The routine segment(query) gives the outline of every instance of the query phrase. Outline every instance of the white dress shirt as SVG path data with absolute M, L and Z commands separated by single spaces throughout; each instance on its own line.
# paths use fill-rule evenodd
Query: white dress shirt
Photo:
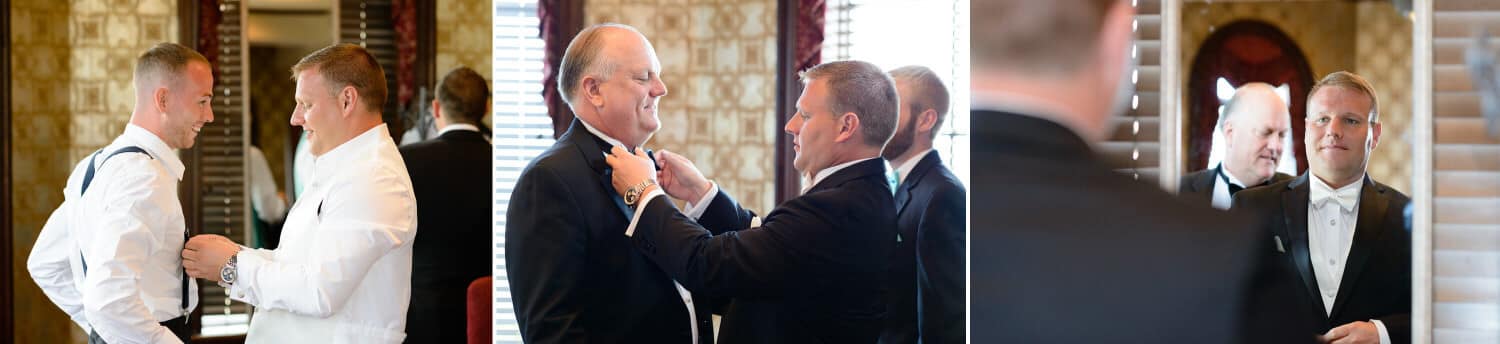
M 263 152 L 255 146 L 249 146 L 248 155 L 248 172 L 250 179 L 250 193 L 252 206 L 257 213 L 259 219 L 268 223 L 275 223 L 284 219 L 286 211 L 286 203 L 277 192 L 278 188 Z
M 1224 178 L 1219 177 L 1216 173 L 1214 177 L 1214 185 L 1212 197 L 1212 207 L 1222 210 L 1230 209 L 1232 203 L 1232 196 L 1229 191 L 1229 184 L 1224 183 Z M 1221 164 L 1217 170 L 1221 173 L 1234 185 L 1239 186 L 1243 189 L 1245 184 L 1239 180 L 1228 170 Z
M 466 131 L 479 132 L 478 127 L 474 125 L 465 123 L 454 123 L 446 126 L 441 129 L 434 137 L 443 135 L 448 132 L 455 131 Z
M 229 289 L 231 298 L 257 306 L 256 313 L 250 325 L 246 343 L 314 343 L 318 344 L 373 343 L 400 343 L 403 339 L 410 292 L 410 278 L 412 266 L 412 241 L 416 232 L 416 201 L 407 170 L 394 142 L 383 123 L 315 158 L 313 179 L 288 215 L 279 247 L 275 250 L 242 250 L 237 256 L 237 280 Z
M 188 314 L 197 304 L 196 282 L 189 280 L 189 309 L 181 309 L 181 280 L 185 278 L 180 259 L 186 228 L 177 189 L 185 168 L 175 152 L 154 133 L 130 123 L 123 133 L 99 153 L 97 160 L 86 158 L 74 168 L 63 191 L 65 200 L 50 216 L 41 231 L 26 263 L 31 276 L 47 297 L 87 332 L 93 330 L 108 343 L 180 343 L 180 339 L 158 323 Z M 91 161 L 98 166 L 87 193 L 80 195 L 83 179 Z M 126 146 L 139 146 L 151 156 L 127 153 L 104 159 L 110 154 Z M 86 260 L 88 272 L 84 273 L 81 257 Z
M 1311 183 L 1308 207 L 1308 238 L 1309 256 L 1326 314 L 1330 314 L 1336 299 L 1354 237 L 1359 208 L 1359 200 L 1363 185 L 1363 179 L 1334 190 L 1318 177 L 1314 175 L 1309 177 Z M 1382 344 L 1390 344 L 1388 331 L 1380 320 L 1371 320 L 1377 327 Z M 1336 327 L 1344 324 L 1333 324 Z
M 897 180 L 897 185 L 903 184 L 905 180 L 919 162 L 924 159 L 929 155 L 933 154 L 937 154 L 936 151 L 930 150 L 927 153 L 913 157 L 909 160 L 901 164 L 895 168 Z
M 673 280 L 674 286 L 683 302 L 687 310 L 689 317 L 691 337 L 695 343 L 698 337 L 697 316 L 692 303 L 693 301 L 691 292 L 681 285 L 678 281 Z M 602 133 L 580 118 L 579 121 L 587 131 L 611 145 L 627 149 L 620 141 Z M 636 222 L 639 218 L 641 212 L 635 212 L 627 229 L 627 236 L 633 231 Z M 662 194 L 659 187 L 647 196 L 653 196 Z M 650 199 L 643 197 L 637 204 L 644 204 Z M 610 152 L 605 152 L 606 156 Z

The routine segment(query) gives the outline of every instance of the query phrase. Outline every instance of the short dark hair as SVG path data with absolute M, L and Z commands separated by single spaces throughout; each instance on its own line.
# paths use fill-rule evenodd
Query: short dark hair
M 387 97 L 386 79 L 383 69 L 375 58 L 366 50 L 358 45 L 346 43 L 340 43 L 320 49 L 304 57 L 290 69 L 294 81 L 303 70 L 315 69 L 326 81 L 334 94 L 347 85 L 354 87 L 369 111 L 381 112 Z
M 436 95 L 445 116 L 449 117 L 451 122 L 459 123 L 478 124 L 485 114 L 486 105 L 490 98 L 490 93 L 487 81 L 474 70 L 467 67 L 458 67 L 449 72 L 443 79 L 437 90 Z
M 804 84 L 819 80 L 827 80 L 829 99 L 827 103 L 834 116 L 852 112 L 858 116 L 862 127 L 864 144 L 881 148 L 889 141 L 894 133 L 899 113 L 899 99 L 892 78 L 878 67 L 868 62 L 850 60 L 824 63 L 803 71 L 799 75 Z
M 889 73 L 894 80 L 902 80 L 908 83 L 912 97 L 903 100 L 913 115 L 920 113 L 928 109 L 933 109 L 936 113 L 936 121 L 928 139 L 935 138 L 946 119 L 950 104 L 949 92 L 942 80 L 928 67 L 914 65 L 897 68 Z
M 195 61 L 209 64 L 208 60 L 195 50 L 179 44 L 167 42 L 168 43 L 159 43 L 148 49 L 138 56 L 133 76 L 138 87 L 146 78 L 155 79 L 169 76 L 175 78 L 179 77 L 188 64 Z

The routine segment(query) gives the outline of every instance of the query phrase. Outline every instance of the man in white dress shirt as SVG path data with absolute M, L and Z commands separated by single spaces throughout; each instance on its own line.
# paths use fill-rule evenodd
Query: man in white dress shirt
M 1405 224 L 1403 212 L 1410 200 L 1406 195 L 1368 177 L 1366 170 L 1369 155 L 1379 141 L 1381 129 L 1374 87 L 1359 75 L 1341 71 L 1330 74 L 1313 86 L 1308 98 L 1305 137 L 1309 170 L 1298 178 L 1240 192 L 1233 198 L 1236 209 L 1244 205 L 1264 220 L 1265 234 L 1278 248 L 1272 253 L 1293 272 L 1308 313 L 1303 316 L 1320 332 L 1322 341 L 1337 343 L 1408 343 L 1411 339 L 1410 325 L 1411 289 L 1410 233 Z
M 1180 178 L 1179 194 L 1198 202 L 1208 202 L 1217 209 L 1228 209 L 1233 195 L 1241 190 L 1291 179 L 1289 175 L 1275 172 L 1284 151 L 1283 142 L 1291 133 L 1288 107 L 1271 85 L 1265 83 L 1253 82 L 1240 87 L 1226 104 L 1219 120 L 1219 127 L 1225 139 L 1226 156 L 1219 166 L 1187 174 Z
M 204 235 L 191 238 L 182 254 L 189 275 L 228 285 L 230 297 L 258 307 L 250 326 L 246 343 L 400 343 L 403 339 L 410 289 L 412 242 L 416 232 L 416 205 L 412 185 L 402 159 L 379 113 L 386 98 L 385 78 L 375 58 L 358 45 L 340 44 L 321 49 L 305 57 L 291 69 L 297 80 L 296 105 L 290 124 L 305 127 L 313 156 L 313 179 L 288 215 L 277 250 L 248 250 L 221 236 Z
M 183 245 L 187 231 L 177 189 L 185 168 L 175 151 L 192 147 L 198 131 L 213 118 L 211 106 L 213 81 L 210 64 L 202 55 L 185 46 L 162 42 L 139 56 L 134 74 L 136 104 L 122 136 L 76 165 L 64 189 L 65 201 L 50 216 L 31 251 L 27 267 L 33 279 L 51 301 L 57 305 L 90 335 L 89 343 L 183 343 L 190 337 L 187 316 L 196 304 L 196 285 L 185 275 L 177 253 Z

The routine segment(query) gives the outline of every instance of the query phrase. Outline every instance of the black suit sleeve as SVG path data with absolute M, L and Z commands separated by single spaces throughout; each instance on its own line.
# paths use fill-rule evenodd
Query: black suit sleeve
M 589 342 L 587 329 L 581 327 L 580 314 L 583 310 L 577 300 L 582 299 L 580 277 L 585 275 L 584 267 L 586 252 L 586 226 L 580 221 L 586 217 L 577 213 L 578 205 L 567 185 L 552 171 L 537 166 L 518 180 L 507 213 L 505 256 L 515 314 L 524 341 L 535 343 L 578 343 Z
M 636 246 L 674 279 L 688 289 L 697 292 L 705 292 L 723 297 L 769 295 L 779 294 L 803 266 L 818 259 L 810 257 L 819 253 L 810 247 L 828 247 L 834 225 L 804 202 L 787 202 L 760 227 L 728 232 L 715 236 L 677 210 L 665 197 L 656 197 L 644 206 L 632 238 Z
M 734 199 L 721 189 L 712 199 L 705 211 L 697 221 L 700 225 L 714 235 L 719 235 L 725 232 L 749 228 L 755 214 L 740 207 Z
M 917 233 L 917 243 L 919 296 L 919 325 L 923 343 L 963 343 L 966 335 L 965 304 L 965 273 L 965 241 L 965 190 L 955 186 L 945 186 L 936 189 L 922 216 Z

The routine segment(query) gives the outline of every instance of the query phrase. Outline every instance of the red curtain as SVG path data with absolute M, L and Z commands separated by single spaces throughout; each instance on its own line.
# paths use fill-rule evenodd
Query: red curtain
M 407 109 L 411 100 L 414 96 L 417 85 L 415 74 L 417 55 L 417 16 L 416 3 L 412 0 L 393 0 L 391 5 L 392 15 L 392 21 L 396 37 L 397 62 L 395 68 L 397 104 L 397 109 Z
M 544 39 L 545 51 L 543 73 L 543 95 L 554 130 L 554 138 L 560 137 L 567 129 L 575 116 L 556 88 L 557 80 L 557 71 L 567 47 L 574 36 L 583 29 L 584 14 L 583 9 L 583 0 L 543 0 L 539 2 L 538 10 L 540 38 Z
M 218 27 L 222 21 L 222 14 L 217 0 L 198 0 L 198 33 L 194 48 L 210 62 L 214 80 L 220 80 L 219 62 L 220 46 Z
M 824 41 L 824 35 L 826 4 L 826 0 L 801 0 L 797 13 L 795 63 L 795 71 L 802 71 L 821 63 L 822 45 Z

